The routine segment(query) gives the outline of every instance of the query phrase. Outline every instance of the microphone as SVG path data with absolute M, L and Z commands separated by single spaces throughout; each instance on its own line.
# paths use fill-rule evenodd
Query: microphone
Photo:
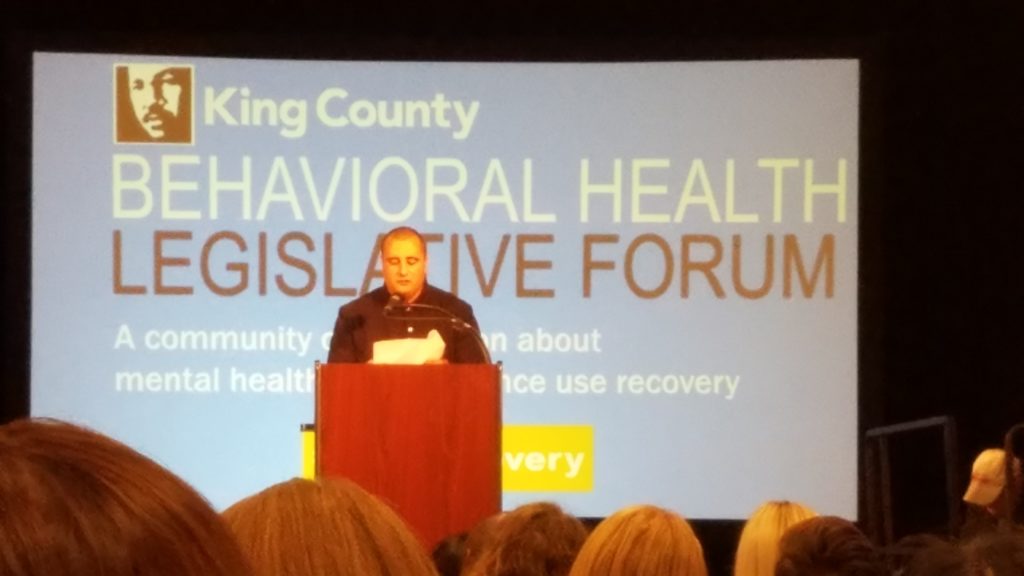
M 404 300 L 401 295 L 397 294 L 392 294 L 383 309 L 383 314 L 387 316 L 391 315 L 395 309 L 399 307 L 403 304 Z
M 392 294 L 383 310 L 383 316 L 392 317 L 399 315 L 410 321 L 448 321 L 455 330 L 467 332 L 473 337 L 487 365 L 492 363 L 491 356 L 478 331 L 474 326 L 450 311 L 441 307 L 427 304 L 405 303 L 404 299 L 398 294 Z M 412 314 L 401 314 L 405 313 L 416 312 Z
M 473 326 L 447 309 L 435 305 L 415 303 L 406 303 L 398 294 L 391 296 L 383 311 L 386 316 L 392 316 L 401 315 L 404 319 L 412 321 L 448 321 L 457 328 L 473 330 Z

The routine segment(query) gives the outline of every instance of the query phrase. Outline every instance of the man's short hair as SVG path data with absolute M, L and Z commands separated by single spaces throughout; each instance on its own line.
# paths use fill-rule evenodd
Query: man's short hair
M 380 245 L 380 249 L 382 256 L 388 244 L 394 240 L 400 240 L 417 239 L 425 256 L 427 252 L 427 247 L 425 239 L 418 231 L 411 227 L 405 226 L 401 226 L 392 229 L 385 234 L 382 239 Z

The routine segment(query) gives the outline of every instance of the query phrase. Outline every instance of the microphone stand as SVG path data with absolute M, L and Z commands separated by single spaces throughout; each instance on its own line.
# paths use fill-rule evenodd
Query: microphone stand
M 453 313 L 443 308 L 427 304 L 405 303 L 396 295 L 391 298 L 383 310 L 383 316 L 391 318 L 399 317 L 411 321 L 448 321 L 457 331 L 468 332 L 472 335 L 477 346 L 484 358 L 486 364 L 492 364 L 491 355 L 478 330 L 470 324 Z M 396 314 L 396 311 L 406 312 L 417 311 L 430 314 Z

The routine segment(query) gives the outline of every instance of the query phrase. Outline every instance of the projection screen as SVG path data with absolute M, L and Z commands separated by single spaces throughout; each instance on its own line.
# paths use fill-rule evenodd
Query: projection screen
M 429 282 L 471 303 L 493 357 L 503 363 L 504 506 L 553 499 L 580 516 L 604 516 L 629 503 L 648 502 L 672 508 L 690 518 L 744 518 L 763 500 L 786 498 L 853 519 L 857 513 L 858 61 L 844 59 L 633 63 L 517 63 L 309 61 L 36 52 L 33 72 L 31 414 L 62 418 L 94 427 L 146 453 L 194 485 L 219 508 L 301 471 L 299 425 L 313 421 L 313 363 L 325 357 L 338 307 L 381 283 L 377 236 L 398 225 L 414 226 L 429 238 Z

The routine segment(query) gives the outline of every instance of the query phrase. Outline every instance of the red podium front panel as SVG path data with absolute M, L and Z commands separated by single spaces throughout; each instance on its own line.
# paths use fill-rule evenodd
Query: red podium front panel
M 387 366 L 361 364 L 319 364 L 316 393 L 317 473 L 321 476 L 348 477 L 392 506 L 407 522 L 428 550 L 445 536 L 468 529 L 481 520 L 501 510 L 500 448 L 501 439 L 500 372 L 498 366 L 487 364 L 463 365 Z

